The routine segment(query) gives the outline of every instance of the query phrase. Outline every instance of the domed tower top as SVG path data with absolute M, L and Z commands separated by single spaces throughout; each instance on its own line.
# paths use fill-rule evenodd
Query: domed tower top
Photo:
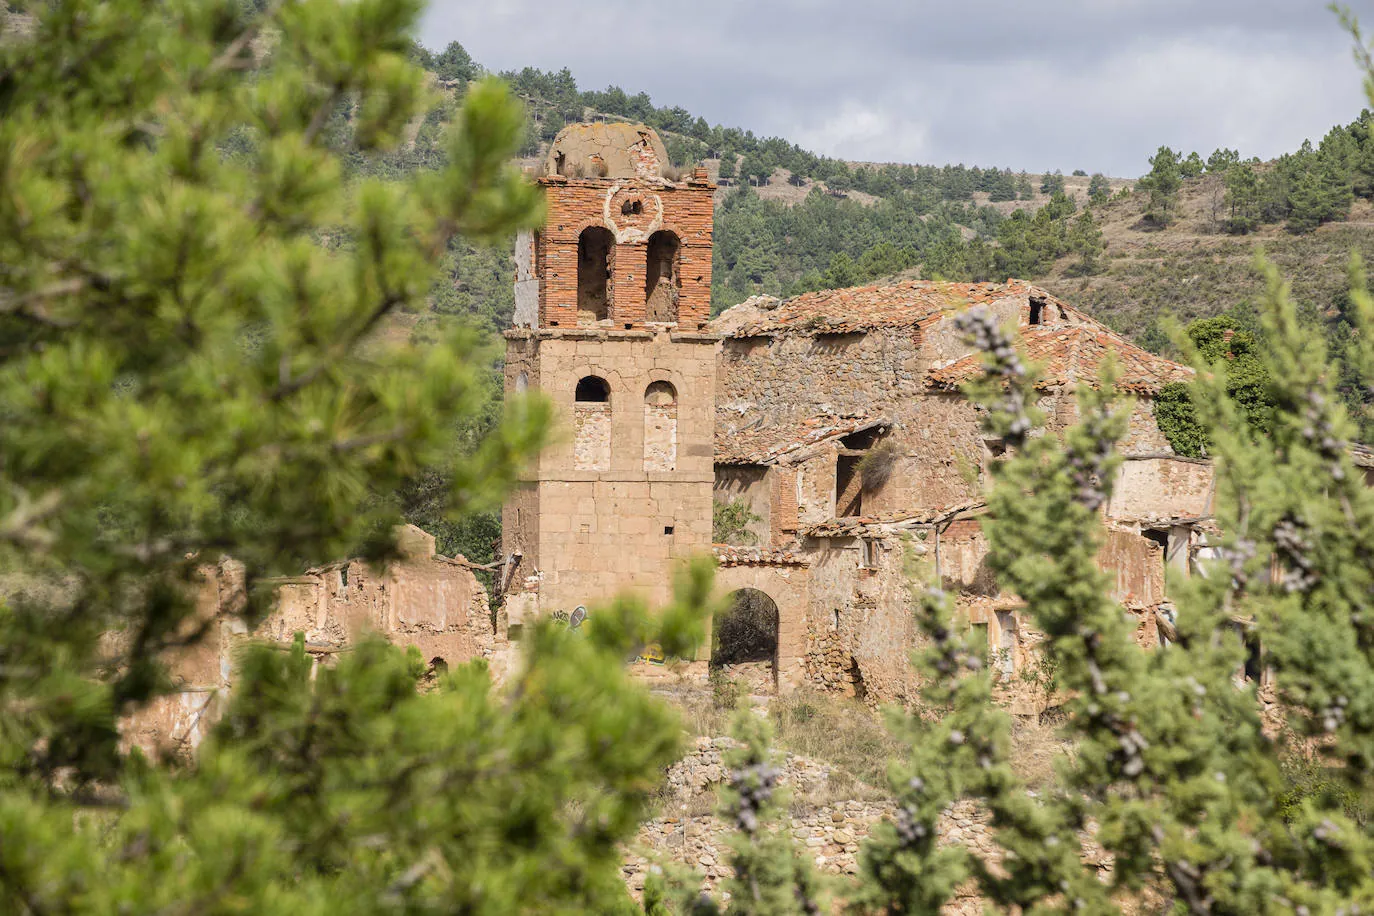
M 559 175 L 572 179 L 588 178 L 634 179 L 658 182 L 666 181 L 663 169 L 670 163 L 666 148 L 656 131 L 643 124 L 617 123 L 580 123 L 567 126 L 556 135 L 540 173 L 545 177 Z

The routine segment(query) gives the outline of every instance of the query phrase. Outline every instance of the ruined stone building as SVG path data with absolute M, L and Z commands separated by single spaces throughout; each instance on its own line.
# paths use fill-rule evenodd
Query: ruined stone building
M 1106 507 L 1102 566 L 1115 574 L 1115 595 L 1138 620 L 1141 645 L 1154 645 L 1165 606 L 1165 564 L 1187 571 L 1210 530 L 1211 465 L 1174 455 L 1153 419 L 1152 398 L 1164 383 L 1188 378 L 1191 370 L 1142 350 L 1058 299 L 1029 284 L 912 283 L 811 293 L 784 300 L 758 297 L 710 318 L 713 188 L 704 169 L 677 174 L 655 132 L 639 125 L 599 124 L 570 127 L 556 138 L 538 179 L 549 204 L 546 227 L 518 238 L 515 325 L 506 332 L 505 384 L 508 395 L 541 390 L 555 405 L 557 433 L 505 504 L 495 611 L 467 560 L 436 555 L 434 538 L 413 527 L 402 532 L 403 557 L 384 570 L 348 560 L 275 582 L 276 610 L 250 633 L 237 614 L 244 583 L 231 560 L 207 571 L 197 608 L 215 623 L 208 639 L 168 660 L 178 688 L 127 723 L 126 740 L 145 746 L 196 746 L 232 683 L 233 653 L 248 638 L 288 644 L 300 632 L 311 655 L 325 665 L 366 630 L 415 649 L 435 668 L 486 658 L 498 680 L 512 664 L 521 628 L 540 615 L 574 614 L 629 590 L 656 604 L 668 601 L 676 566 L 695 555 L 714 554 L 719 586 L 734 602 L 694 660 L 647 659 L 637 667 L 645 675 L 703 677 L 714 664 L 751 679 L 753 690 L 816 688 L 897 702 L 915 695 L 907 657 L 916 640 L 904 555 L 919 554 L 985 637 L 998 668 L 1010 675 L 1031 661 L 1034 641 L 1015 596 L 1000 593 L 986 568 L 980 496 L 989 467 L 1006 453 L 1004 444 L 981 433 L 978 410 L 958 390 L 981 366 L 952 321 L 958 311 L 978 303 L 1019 329 L 1028 358 L 1043 367 L 1040 405 L 1054 431 L 1075 421 L 1074 387 L 1094 380 L 1109 353 L 1120 363 L 1120 386 L 1137 397 L 1114 497 Z M 717 509 L 734 517 L 729 544 L 712 544 Z M 1034 711 L 1014 690 L 1006 696 L 1014 710 Z
M 242 566 L 227 558 L 204 570 L 196 600 L 196 620 L 212 622 L 205 638 L 165 659 L 177 690 L 154 701 L 123 724 L 123 739 L 148 751 L 193 751 L 220 715 L 234 680 L 235 654 L 248 640 L 288 645 L 301 633 L 307 651 L 318 663 L 329 664 L 365 633 L 375 633 L 402 647 L 414 647 L 434 671 L 480 658 L 492 663 L 498 675 L 510 657 L 504 626 L 494 625 L 487 593 L 465 560 L 436 554 L 434 537 L 411 525 L 399 531 L 400 556 L 383 570 L 354 559 L 312 569 L 301 575 L 262 583 L 276 589 L 275 609 L 251 631 L 240 616 L 246 597 Z M 109 634 L 106 639 L 118 641 L 121 634 Z
M 1167 382 L 1187 379 L 1192 370 L 1143 350 L 1032 284 L 913 283 L 811 293 L 788 299 L 754 298 L 709 320 L 713 188 L 701 168 L 683 176 L 668 168 L 660 138 L 643 125 L 597 124 L 569 127 L 555 140 L 538 179 L 548 200 L 548 226 L 517 241 L 516 325 L 507 332 L 506 391 L 511 395 L 538 388 L 553 401 L 561 434 L 506 502 L 499 591 L 513 632 L 535 615 L 573 612 L 630 589 L 655 602 L 667 598 L 675 563 L 711 550 L 719 561 L 718 579 L 767 631 L 717 621 L 716 662 L 740 660 L 739 638 L 780 690 L 806 684 L 894 701 L 912 696 L 907 658 L 915 636 L 903 563 L 903 543 L 924 554 L 1009 673 L 1025 662 L 1033 640 L 1013 596 L 1000 594 L 985 568 L 980 495 L 989 465 L 1004 456 L 1004 444 L 981 433 L 978 410 L 958 390 L 981 366 L 951 320 L 959 310 L 978 303 L 1020 330 L 1028 358 L 1044 367 L 1040 402 L 1053 432 L 1075 421 L 1074 387 L 1094 380 L 1108 353 L 1118 359 L 1121 387 L 1137 397 L 1114 497 L 1103 513 L 1108 531 L 1101 562 L 1116 575 L 1116 596 L 1139 619 L 1141 644 L 1154 644 L 1167 563 L 1184 570 L 1204 540 L 1211 513 L 1212 477 L 1209 463 L 1176 456 L 1153 419 L 1152 398 Z M 731 545 L 712 544 L 713 507 L 728 506 L 741 523 Z M 679 670 L 701 672 L 713 658 L 710 644 Z

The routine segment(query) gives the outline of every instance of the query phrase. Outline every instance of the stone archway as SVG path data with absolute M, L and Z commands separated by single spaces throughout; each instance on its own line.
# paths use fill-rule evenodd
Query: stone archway
M 711 670 L 724 670 L 744 680 L 752 690 L 776 691 L 778 685 L 779 637 L 780 612 L 777 603 L 766 593 L 758 589 L 745 587 L 735 590 L 727 596 L 727 609 L 716 617 L 713 623 L 710 665 Z

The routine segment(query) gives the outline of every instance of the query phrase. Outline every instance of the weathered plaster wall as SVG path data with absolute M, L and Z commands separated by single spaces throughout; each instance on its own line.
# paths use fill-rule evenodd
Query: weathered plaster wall
M 1214 470 L 1210 462 L 1178 458 L 1147 458 L 1124 461 L 1120 469 L 1106 511 L 1109 518 L 1136 520 L 1154 518 L 1201 518 L 1211 515 L 1214 484 Z
M 751 544 L 766 545 L 771 541 L 771 512 L 770 469 L 760 465 L 744 465 L 716 467 L 712 498 L 718 503 L 742 502 L 758 519 L 750 524 L 747 530 L 752 537 Z
M 859 538 L 805 539 L 800 551 L 811 563 L 811 597 L 808 624 L 807 675 L 812 685 L 858 694 L 874 702 L 902 702 L 915 699 L 915 679 L 907 657 L 918 641 L 900 543 L 891 538 L 876 545 L 875 567 L 865 567 L 863 544 Z

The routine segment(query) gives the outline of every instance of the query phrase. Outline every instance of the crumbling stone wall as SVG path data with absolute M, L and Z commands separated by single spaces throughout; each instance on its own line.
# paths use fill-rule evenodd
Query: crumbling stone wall
M 913 614 L 909 581 L 905 574 L 902 544 L 894 538 L 878 541 L 870 551 L 874 566 L 865 566 L 863 539 L 855 538 L 806 538 L 800 550 L 810 563 L 812 580 L 808 624 L 807 674 L 811 684 L 825 690 L 839 685 L 842 692 L 858 695 L 872 703 L 905 702 L 916 700 L 916 677 L 908 660 L 911 650 L 922 641 Z M 910 548 L 919 553 L 927 549 L 918 543 Z
M 251 632 L 238 614 L 245 607 L 243 568 L 229 559 L 205 570 L 197 596 L 197 621 L 211 620 L 209 634 L 193 647 L 170 654 L 166 660 L 177 690 L 142 709 L 122 725 L 125 743 L 153 752 L 187 753 L 194 750 L 223 709 L 224 700 L 234 681 L 234 655 L 249 640 L 289 644 L 299 632 L 318 663 L 328 664 L 364 633 L 377 632 L 398 646 L 415 647 L 426 661 L 452 666 L 480 658 L 496 663 L 497 673 L 508 664 L 506 635 L 494 627 L 486 592 L 464 559 L 436 555 L 434 537 L 409 525 L 400 536 L 401 557 L 383 570 L 359 561 L 346 561 L 315 569 L 304 575 L 275 581 L 278 596 L 274 610 Z

